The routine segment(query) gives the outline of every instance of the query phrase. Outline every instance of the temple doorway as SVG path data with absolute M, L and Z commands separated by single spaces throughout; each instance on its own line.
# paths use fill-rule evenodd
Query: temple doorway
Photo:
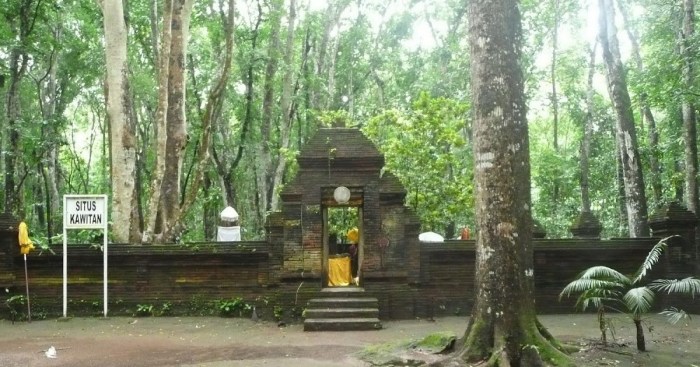
M 323 281 L 323 287 L 344 287 L 360 285 L 360 272 L 363 254 L 362 217 L 362 208 L 358 206 L 324 206 L 323 214 L 324 218 L 323 234 L 324 242 L 323 261 L 325 273 Z

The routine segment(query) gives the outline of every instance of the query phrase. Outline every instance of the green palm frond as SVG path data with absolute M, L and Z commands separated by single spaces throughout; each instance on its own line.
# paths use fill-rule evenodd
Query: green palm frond
M 655 297 L 655 294 L 649 288 L 645 287 L 638 287 L 630 289 L 623 297 L 623 300 L 628 309 L 635 315 L 644 314 L 650 310 Z
M 585 297 L 581 296 L 577 301 L 576 305 L 575 307 L 584 311 L 592 304 L 594 308 L 598 309 L 604 302 L 605 301 L 601 298 L 597 297 Z
M 667 241 L 672 238 L 680 236 L 674 235 L 673 236 L 669 236 L 662 239 L 651 249 L 644 261 L 637 272 L 633 282 L 635 284 L 642 280 L 656 263 L 658 263 L 660 256 L 663 252 L 668 246 Z
M 620 299 L 623 295 L 623 287 L 617 286 L 619 285 L 614 285 L 609 288 L 605 288 L 599 287 L 590 289 L 583 291 L 580 297 L 594 297 L 606 299 Z
M 689 277 L 680 280 L 672 279 L 661 279 L 652 281 L 648 286 L 652 291 L 664 292 L 668 294 L 678 294 L 689 295 L 693 297 L 700 292 L 700 279 Z
M 610 297 L 603 297 L 589 296 L 582 294 L 578 299 L 575 307 L 580 310 L 585 311 L 588 307 L 592 306 L 597 309 L 603 306 L 607 306 L 608 308 L 617 309 L 610 305 L 620 302 L 620 298 Z
M 624 289 L 625 285 L 619 282 L 615 281 L 600 279 L 581 278 L 573 281 L 568 284 L 561 292 L 559 297 L 560 299 L 564 296 L 568 296 L 573 293 L 577 293 L 589 291 L 594 290 L 603 290 Z
M 623 284 L 630 284 L 630 279 L 626 276 L 616 270 L 606 266 L 594 266 L 583 271 L 577 278 L 580 279 L 593 279 L 608 280 L 617 282 Z
M 672 324 L 676 324 L 678 322 L 683 319 L 690 319 L 690 315 L 689 315 L 683 310 L 673 307 L 666 309 L 659 313 L 660 314 L 666 317 L 668 321 Z

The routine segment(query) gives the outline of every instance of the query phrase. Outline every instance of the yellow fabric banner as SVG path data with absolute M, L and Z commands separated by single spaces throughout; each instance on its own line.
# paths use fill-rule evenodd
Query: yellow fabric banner
M 328 259 L 328 286 L 348 286 L 352 281 L 351 275 L 350 258 L 346 256 L 347 257 L 331 258 Z
M 23 221 L 19 225 L 19 233 L 18 237 L 20 248 L 21 254 L 27 255 L 34 247 L 33 242 L 29 239 L 27 226 Z

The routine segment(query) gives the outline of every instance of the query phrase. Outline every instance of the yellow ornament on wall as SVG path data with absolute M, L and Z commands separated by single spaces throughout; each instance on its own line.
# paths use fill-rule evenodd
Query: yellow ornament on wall
M 18 237 L 20 248 L 21 254 L 25 255 L 35 248 L 32 241 L 29 239 L 28 230 L 27 226 L 25 222 L 21 222 L 19 225 L 19 232 Z

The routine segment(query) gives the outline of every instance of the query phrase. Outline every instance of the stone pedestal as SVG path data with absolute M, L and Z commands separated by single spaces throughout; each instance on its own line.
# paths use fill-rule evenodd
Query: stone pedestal
M 537 220 L 533 218 L 533 224 L 532 235 L 534 239 L 542 239 L 546 237 L 546 231 L 542 225 Z
M 696 241 L 696 227 L 698 219 L 694 213 L 688 210 L 677 202 L 671 202 L 659 208 L 649 219 L 649 225 L 655 237 L 665 237 L 675 235 L 679 235 L 682 239 L 682 256 L 687 260 L 698 262 L 698 253 Z
M 599 239 L 602 230 L 602 226 L 599 220 L 589 211 L 582 211 L 579 215 L 574 221 L 570 228 L 570 231 L 575 238 L 594 238 Z

